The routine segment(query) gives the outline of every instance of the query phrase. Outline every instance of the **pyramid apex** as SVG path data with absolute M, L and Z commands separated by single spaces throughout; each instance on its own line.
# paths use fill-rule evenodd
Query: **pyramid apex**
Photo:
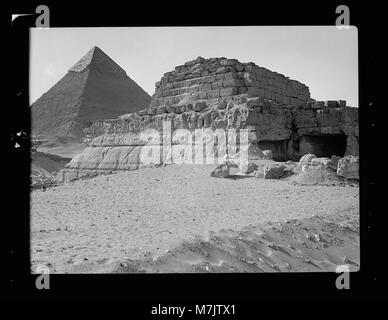
M 32 120 L 31 119 L 33 133 L 46 136 L 69 136 L 80 137 L 84 135 L 83 130 L 90 121 L 115 118 L 122 114 L 134 112 L 145 108 L 149 105 L 151 97 L 135 82 L 127 76 L 124 70 L 97 46 L 93 46 L 69 71 L 69 72 L 31 106 Z
M 109 69 L 114 70 L 117 72 L 126 74 L 125 71 L 97 46 L 93 46 L 75 65 L 68 70 L 70 72 L 81 72 L 88 68 L 92 64 L 105 65 L 105 70 Z
M 90 49 L 94 51 L 99 51 L 104 52 L 101 50 L 102 49 L 97 46 L 94 46 Z

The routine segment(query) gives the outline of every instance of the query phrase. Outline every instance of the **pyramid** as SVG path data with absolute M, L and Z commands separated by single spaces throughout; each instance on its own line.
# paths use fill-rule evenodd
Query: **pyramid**
M 94 47 L 73 66 L 63 78 L 31 105 L 31 126 L 33 135 L 46 136 L 83 137 L 83 129 L 87 127 L 95 120 L 116 118 L 120 115 L 137 111 L 148 107 L 151 97 L 127 75 L 125 71 L 98 47 Z

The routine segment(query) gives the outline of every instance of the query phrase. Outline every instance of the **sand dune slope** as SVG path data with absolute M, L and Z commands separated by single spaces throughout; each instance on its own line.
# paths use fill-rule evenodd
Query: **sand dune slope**
M 108 176 L 99 176 L 89 180 L 80 180 L 44 191 L 36 190 L 31 193 L 31 251 L 32 267 L 42 263 L 48 265 L 51 271 L 60 273 L 105 272 L 176 272 L 207 271 L 206 267 L 214 271 L 287 271 L 286 262 L 290 265 L 289 271 L 318 270 L 330 270 L 346 254 L 357 263 L 358 240 L 356 222 L 358 222 L 359 202 L 358 187 L 322 186 L 296 186 L 287 181 L 267 180 L 250 177 L 235 179 L 224 179 L 209 177 L 214 166 L 175 165 L 113 174 Z M 340 222 L 330 228 L 332 219 L 351 221 L 349 225 L 354 231 L 341 231 Z M 288 242 L 297 249 L 284 248 L 294 257 L 290 260 L 277 254 Z M 284 230 L 291 228 L 284 237 L 267 226 L 279 222 Z M 312 240 L 317 232 L 324 241 L 311 242 L 302 231 L 304 223 Z M 245 264 L 235 264 L 239 255 L 247 261 L 256 262 L 256 266 Z M 304 256 L 314 264 L 307 262 L 301 266 L 302 260 L 296 256 Z M 323 255 L 313 259 L 314 250 Z M 307 252 L 303 242 L 313 250 Z M 296 221 L 288 225 L 285 220 Z M 319 251 L 314 246 L 322 247 L 323 251 Z M 339 245 L 340 249 L 328 249 Z M 192 266 L 198 260 L 199 267 Z M 189 253 L 194 249 L 200 253 Z M 278 258 L 272 260 L 271 253 Z M 205 248 L 209 256 L 204 253 Z

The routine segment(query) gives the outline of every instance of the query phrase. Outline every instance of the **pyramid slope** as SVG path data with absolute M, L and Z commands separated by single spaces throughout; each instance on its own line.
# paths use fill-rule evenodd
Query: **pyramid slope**
M 83 129 L 89 125 L 92 120 L 115 118 L 122 114 L 134 112 L 148 107 L 151 98 L 143 89 L 127 76 L 125 71 L 98 47 L 94 47 L 80 59 L 59 82 L 43 95 L 31 106 L 32 120 L 32 131 L 34 135 L 51 136 L 66 136 L 79 137 L 83 136 Z
M 32 104 L 31 109 L 31 126 L 33 134 L 37 135 L 52 136 L 67 136 L 72 122 L 76 119 L 78 113 L 81 106 L 81 97 L 86 84 L 89 72 L 85 72 L 83 73 L 68 73 L 47 92 L 40 97 L 37 101 Z

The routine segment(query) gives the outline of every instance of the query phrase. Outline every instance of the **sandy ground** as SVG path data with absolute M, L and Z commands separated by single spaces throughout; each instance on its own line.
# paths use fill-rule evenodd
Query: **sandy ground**
M 64 168 L 67 163 L 71 161 L 71 158 L 66 158 L 53 154 L 36 151 L 31 151 L 31 188 L 36 189 L 49 187 L 57 184 L 56 181 L 55 176 L 57 172 Z
M 41 136 L 38 144 L 37 142 L 37 151 L 47 153 L 60 156 L 66 158 L 72 158 L 83 151 L 87 147 L 82 138 L 64 137 L 45 137 Z
M 317 271 L 332 270 L 334 265 L 349 258 L 352 265 L 357 266 L 359 262 L 358 224 L 359 202 L 359 188 L 335 186 L 296 186 L 287 181 L 257 179 L 252 177 L 242 177 L 238 179 L 225 179 L 209 177 L 214 165 L 197 166 L 182 165 L 156 168 L 149 168 L 78 181 L 46 190 L 36 190 L 31 193 L 31 250 L 32 270 L 39 264 L 47 264 L 52 272 L 64 273 L 103 272 L 238 272 L 279 271 Z M 296 249 L 291 258 L 285 258 L 278 248 L 289 244 Z M 273 223 L 281 223 L 277 228 L 287 230 L 283 235 L 274 233 Z M 253 267 L 249 268 L 236 260 L 240 256 Z M 272 261 L 270 256 L 274 253 L 277 258 Z M 192 256 L 193 248 L 198 252 Z M 294 249 L 288 247 L 289 254 Z M 261 253 L 255 256 L 252 251 Z
M 47 153 L 39 152 L 31 152 L 31 172 L 39 172 L 43 174 L 50 174 L 54 172 L 57 172 L 64 168 L 65 165 L 71 161 L 71 158 L 65 158 L 55 155 Z
M 177 272 L 194 273 L 201 273 L 214 272 L 218 273 L 243 272 L 309 272 L 330 271 L 334 272 L 339 265 L 347 265 L 351 271 L 358 271 L 360 266 L 358 214 L 347 213 L 324 216 L 315 216 L 308 218 L 287 220 L 282 222 L 269 222 L 264 224 L 252 225 L 236 231 L 231 229 L 214 232 L 210 232 L 207 238 L 183 243 L 159 258 L 155 259 L 148 257 L 141 259 L 123 261 L 115 271 L 119 273 L 129 272 L 146 273 L 172 273 Z

